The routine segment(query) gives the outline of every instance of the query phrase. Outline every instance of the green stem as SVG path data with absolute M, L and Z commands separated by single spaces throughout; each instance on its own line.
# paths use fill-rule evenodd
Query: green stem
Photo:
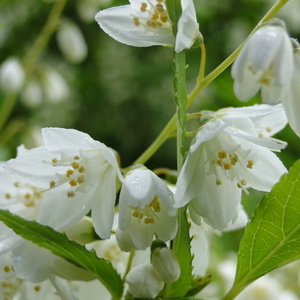
M 55 3 L 50 13 L 46 23 L 41 32 L 25 57 L 23 61 L 23 65 L 27 80 L 33 70 L 37 60 L 43 50 L 47 44 L 51 36 L 56 29 L 59 22 L 60 16 L 64 7 L 68 0 L 60 0 Z M 7 121 L 16 104 L 18 93 L 11 93 L 7 94 L 0 110 L 0 132 Z
M 175 76 L 174 81 L 175 101 L 177 105 L 177 167 L 179 172 L 182 166 L 184 158 L 186 151 L 186 135 L 185 137 L 186 129 L 186 119 L 187 111 L 186 113 L 187 104 L 186 106 L 187 101 L 186 78 L 186 67 L 185 52 L 183 51 L 179 53 L 174 53 L 174 66 Z
M 268 21 L 276 15 L 276 13 L 290 0 L 278 0 L 259 22 L 243 43 L 226 59 L 215 69 L 212 72 L 202 79 L 200 75 L 199 75 L 197 84 L 187 98 L 187 108 L 190 106 L 202 90 L 207 86 L 217 77 L 229 67 L 233 62 L 236 58 L 245 43 L 256 30 L 264 23 Z M 151 145 L 133 164 L 143 164 L 147 162 L 152 156 L 160 147 L 172 134 L 176 128 L 177 124 L 176 123 L 176 113 L 172 117 L 161 133 L 154 141 Z M 205 71 L 201 69 L 200 74 Z

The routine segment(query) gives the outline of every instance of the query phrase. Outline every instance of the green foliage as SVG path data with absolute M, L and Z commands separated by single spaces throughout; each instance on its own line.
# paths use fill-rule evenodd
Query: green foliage
M 272 191 L 264 197 L 261 203 L 257 208 L 253 218 L 246 228 L 240 245 L 235 282 L 231 290 L 224 299 L 231 299 L 253 281 L 274 269 L 287 264 L 300 258 L 300 160 L 298 160 L 286 175 L 282 177 L 279 183 L 275 185 Z
M 173 250 L 176 255 L 180 265 L 181 273 L 179 279 L 167 287 L 167 292 L 166 296 L 170 297 L 175 296 L 185 296 L 189 289 L 192 281 L 193 280 L 192 275 L 192 264 L 191 266 L 192 259 L 192 255 L 190 249 L 190 245 L 191 239 L 189 235 L 189 224 L 186 217 L 186 208 L 181 208 L 178 213 L 178 227 L 179 229 L 173 243 Z
M 65 234 L 58 232 L 47 226 L 44 226 L 34 221 L 28 221 L 9 212 L 8 211 L 0 210 L 0 220 L 15 231 L 19 235 L 25 239 L 29 240 L 41 247 L 43 247 L 49 250 L 54 254 L 63 258 L 74 264 L 92 272 L 110 292 L 116 299 L 121 297 L 123 290 L 123 284 L 119 275 L 109 261 L 97 257 L 94 251 L 89 251 L 83 246 L 67 239 Z

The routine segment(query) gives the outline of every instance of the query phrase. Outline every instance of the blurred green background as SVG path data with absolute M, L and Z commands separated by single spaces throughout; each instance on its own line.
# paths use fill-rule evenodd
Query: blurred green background
M 29 148 L 37 146 L 40 141 L 40 128 L 50 126 L 73 128 L 88 133 L 92 137 L 115 149 L 120 154 L 122 167 L 127 167 L 149 146 L 175 112 L 173 93 L 172 49 L 163 47 L 135 48 L 120 44 L 105 34 L 94 20 L 96 12 L 111 6 L 129 3 L 121 0 L 77 0 L 67 1 L 59 19 L 58 25 L 38 56 L 28 59 L 28 54 L 41 32 L 56 1 L 36 0 L 0 0 L 0 67 L 11 57 L 17 58 L 22 64 L 33 62 L 29 67 L 31 71 L 21 89 L 13 96 L 16 101 L 0 133 L 0 159 L 4 161 L 15 156 L 17 147 L 22 144 Z M 246 37 L 275 1 L 271 0 L 194 0 L 207 53 L 206 75 L 222 62 Z M 216 110 L 223 107 L 250 105 L 261 102 L 259 96 L 246 104 L 238 101 L 232 91 L 233 84 L 229 68 L 202 92 L 190 109 L 190 113 L 202 110 Z M 148 168 L 176 168 L 176 140 L 168 140 L 147 163 Z M 300 146 L 299 139 L 288 126 L 276 136 L 288 142 L 287 148 L 278 154 L 286 166 L 290 167 L 300 156 Z M 292 37 L 297 38 L 300 34 L 300 1 L 291 0 L 278 15 L 286 22 L 287 28 Z M 243 230 L 223 235 L 222 242 L 213 240 L 213 246 L 217 252 L 226 254 L 230 251 L 236 251 Z M 187 85 L 190 91 L 195 84 L 199 66 L 200 54 L 199 49 L 193 49 L 187 52 L 188 69 L 187 74 Z M 246 196 L 243 202 L 248 212 L 252 212 L 254 207 L 261 199 L 263 193 L 253 192 L 250 196 Z M 10 96 L 3 85 L 0 91 L 0 110 L 2 110 Z M 72 43 L 65 39 L 63 33 L 66 28 L 70 28 L 76 42 Z

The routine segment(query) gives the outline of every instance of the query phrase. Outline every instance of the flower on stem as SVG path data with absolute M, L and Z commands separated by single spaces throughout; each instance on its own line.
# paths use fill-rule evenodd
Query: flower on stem
M 164 241 L 171 240 L 175 235 L 177 231 L 176 209 L 172 206 L 174 205 L 173 194 L 167 186 L 159 177 L 149 170 L 145 169 L 135 169 L 128 174 L 125 178 L 120 194 L 119 204 L 120 208 L 119 215 L 119 229 L 117 232 L 117 240 L 120 247 L 123 251 L 144 250 L 151 245 L 154 235 Z
M 232 67 L 231 73 L 234 80 L 234 91 L 237 97 L 242 101 L 246 101 L 254 96 L 260 89 L 262 94 L 262 101 L 266 103 L 273 104 L 277 103 L 283 99 L 287 87 L 291 81 L 293 66 L 293 53 L 291 41 L 282 23 L 278 21 L 276 24 L 263 26 L 254 33 L 246 43 L 237 58 Z
M 239 129 L 239 124 L 243 129 L 246 124 L 251 124 L 251 118 L 245 120 L 245 116 L 241 116 L 240 118 L 234 117 L 230 121 L 230 115 L 226 116 L 222 111 L 223 119 L 213 118 L 201 127 L 193 141 L 188 154 L 178 178 L 177 186 L 175 197 L 176 206 L 181 207 L 190 202 L 189 209 L 192 215 L 199 215 L 203 217 L 204 221 L 217 230 L 224 230 L 231 222 L 234 223 L 238 216 L 238 208 L 240 203 L 242 190 L 247 191 L 248 186 L 261 191 L 269 191 L 272 187 L 286 171 L 286 169 L 278 158 L 271 150 L 283 148 L 286 144 L 274 139 L 264 138 L 260 138 L 255 130 L 255 125 L 252 126 L 254 134 Z
M 114 216 L 114 207 L 116 195 L 116 180 L 117 174 L 122 181 L 122 179 L 114 152 L 101 143 L 92 139 L 89 135 L 72 129 L 52 128 L 44 128 L 42 131 L 44 145 L 27 151 L 19 156 L 15 159 L 8 162 L 6 168 L 13 172 L 15 177 L 16 176 L 29 184 L 33 184 L 44 190 L 44 196 L 37 221 L 41 223 L 52 227 L 58 230 L 63 229 L 75 223 L 85 216 L 92 209 L 92 217 L 95 229 L 98 235 L 102 238 L 109 238 Z
M 175 38 L 172 31 L 172 22 L 170 18 L 165 4 L 165 0 L 130 0 L 130 4 L 111 8 L 98 12 L 95 18 L 101 28 L 114 39 L 125 44 L 138 47 L 146 47 L 156 45 L 164 45 L 166 46 L 175 45 L 175 51 L 180 52 L 185 49 L 189 49 L 201 35 L 199 31 L 199 26 L 197 22 L 194 5 L 192 0 L 181 0 L 182 12 L 178 22 L 178 30 Z

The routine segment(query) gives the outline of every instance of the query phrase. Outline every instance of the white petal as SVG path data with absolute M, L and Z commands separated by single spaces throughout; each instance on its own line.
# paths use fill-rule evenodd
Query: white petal
M 129 205 L 140 208 L 143 208 L 149 204 L 154 199 L 155 195 L 155 191 L 150 170 L 143 170 L 137 169 L 139 170 L 134 170 L 128 175 L 126 177 L 123 184 L 120 195 L 120 211 L 121 207 Z
M 116 180 L 116 176 L 114 170 L 109 170 L 105 175 L 101 177 L 101 179 L 98 184 L 98 188 L 93 188 L 93 194 L 89 196 L 92 197 L 93 201 L 92 208 L 92 217 L 96 233 L 103 239 L 106 239 L 110 237 L 112 227 L 114 218 L 114 207 L 116 196 L 116 186 L 115 182 Z
M 300 137 L 300 119 L 299 121 L 300 104 L 300 53 L 295 53 L 294 58 L 295 56 L 295 67 L 292 79 L 287 95 L 283 98 L 282 103 L 288 119 L 290 125 L 294 132 Z
M 32 243 L 25 240 L 20 246 L 14 249 L 12 253 L 13 257 L 13 266 L 16 272 L 18 277 L 27 280 L 31 282 L 40 282 L 47 279 L 49 271 L 48 267 L 51 262 L 52 256 L 51 251 L 39 247 Z
M 175 52 L 179 53 L 180 52 L 185 49 L 190 49 L 197 38 L 200 34 L 199 30 L 199 26 L 197 21 L 196 14 L 193 2 L 192 0 L 183 0 L 182 3 L 182 7 L 183 9 L 182 14 L 179 19 L 177 28 L 178 28 L 175 45 Z
M 131 269 L 126 278 L 126 282 L 128 283 L 129 287 L 129 291 L 132 296 L 136 298 L 155 298 L 162 289 L 164 285 L 159 276 L 151 264 L 140 265 L 135 267 Z
M 41 205 L 40 214 L 38 218 L 38 221 L 43 224 L 50 226 L 56 229 L 62 229 L 67 227 L 77 222 L 88 213 L 91 208 L 93 199 L 90 194 L 86 194 L 81 192 L 76 192 L 74 197 L 67 197 L 67 189 L 62 186 L 57 187 L 57 188 L 50 190 L 46 193 Z
M 132 16 L 135 15 L 135 11 L 131 7 L 130 5 L 126 5 L 122 6 L 114 7 L 98 12 L 95 18 L 101 28 L 109 35 L 116 40 L 124 44 L 139 47 L 146 47 L 156 45 L 170 45 L 174 44 L 174 37 L 172 33 L 171 29 L 157 29 L 157 32 L 150 31 L 145 29 L 144 26 L 138 26 L 134 25 L 133 18 Z
M 42 131 L 43 139 L 45 146 L 53 148 L 61 148 L 59 149 L 68 148 L 74 148 L 76 149 L 81 148 L 85 149 L 87 148 L 91 148 L 91 144 L 95 142 L 88 134 L 78 131 L 74 129 L 56 128 L 43 128 Z
M 196 199 L 192 200 L 192 204 L 197 214 L 201 215 L 206 223 L 216 229 L 221 231 L 226 228 L 231 221 L 235 220 L 237 209 L 241 199 L 241 189 L 237 189 L 236 182 L 228 180 L 221 172 L 219 178 L 222 182 L 222 184 L 218 186 L 216 184 L 216 178 L 214 175 L 210 175 L 206 176 L 205 180 L 202 184 L 201 192 L 198 194 Z
M 252 187 L 257 190 L 264 191 L 270 191 L 274 184 L 279 181 L 280 177 L 287 171 L 283 164 L 273 152 L 266 148 L 261 146 L 249 143 L 245 141 L 244 143 L 243 141 L 241 146 L 252 150 L 251 151 L 246 159 L 253 160 L 254 164 L 252 168 L 247 170 L 249 171 L 244 175 L 248 185 Z

